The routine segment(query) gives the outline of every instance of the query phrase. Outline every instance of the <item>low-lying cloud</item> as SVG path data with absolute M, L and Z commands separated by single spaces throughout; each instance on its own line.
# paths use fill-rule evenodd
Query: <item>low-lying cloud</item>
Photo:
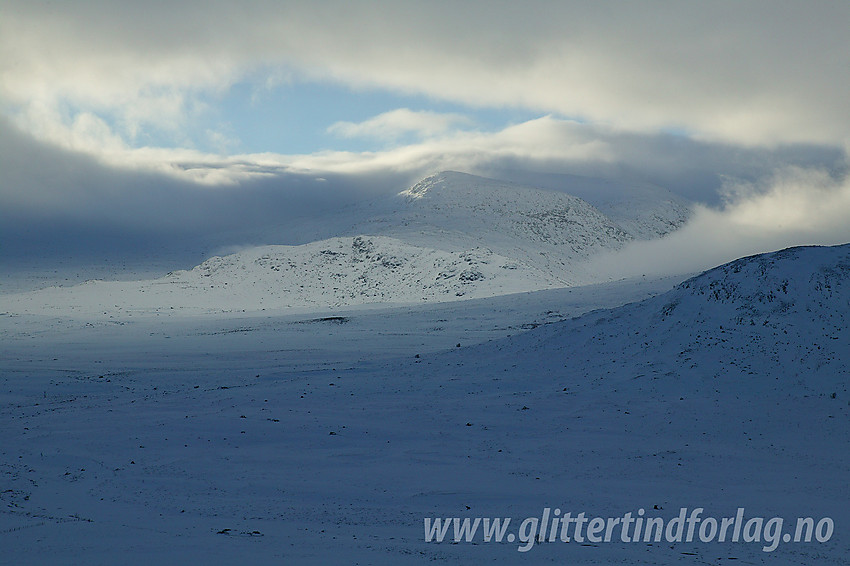
M 659 240 L 635 242 L 617 252 L 596 258 L 592 264 L 604 276 L 615 279 L 645 275 L 650 276 L 699 272 L 741 257 L 801 245 L 836 245 L 850 242 L 850 177 L 846 174 L 837 178 L 823 169 L 785 168 L 759 184 L 740 184 L 727 187 L 725 204 L 718 208 L 698 206 L 692 219 L 681 229 Z

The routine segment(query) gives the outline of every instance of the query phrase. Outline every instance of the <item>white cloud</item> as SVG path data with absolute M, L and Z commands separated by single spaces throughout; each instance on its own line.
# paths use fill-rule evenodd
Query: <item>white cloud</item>
M 455 128 L 468 125 L 473 122 L 466 116 L 455 113 L 441 113 L 429 111 L 415 111 L 405 108 L 401 108 L 380 114 L 362 122 L 356 123 L 344 121 L 337 122 L 328 127 L 329 132 L 346 138 L 367 137 L 376 138 L 384 140 L 394 140 L 408 134 L 414 134 L 422 138 L 429 138 L 446 133 Z
M 569 121 L 546 117 L 511 126 L 497 132 L 449 130 L 454 124 L 467 122 L 462 116 L 422 112 L 394 111 L 352 126 L 353 132 L 395 135 L 400 131 L 414 131 L 423 136 L 439 136 L 377 152 L 325 151 L 313 154 L 285 155 L 272 153 L 254 154 L 219 155 L 183 148 L 131 147 L 102 120 L 89 113 L 78 114 L 69 125 L 50 107 L 32 106 L 25 120 L 19 121 L 18 126 L 36 133 L 38 138 L 65 149 L 85 153 L 111 167 L 159 172 L 206 185 L 234 184 L 256 177 L 266 177 L 284 172 L 370 175 L 390 171 L 405 171 L 414 176 L 449 169 L 473 171 L 491 162 L 509 159 L 534 169 L 534 163 L 611 163 L 618 157 L 612 146 L 615 140 L 605 140 L 602 131 Z M 208 131 L 207 135 L 226 149 L 238 143 L 221 132 Z
M 115 133 L 105 121 L 91 112 L 80 112 L 69 118 L 62 115 L 55 106 L 46 104 L 39 101 L 29 105 L 24 114 L 17 116 L 17 125 L 37 138 L 57 145 L 63 148 L 98 155 L 117 152 L 124 152 L 129 149 L 123 138 Z
M 290 157 L 290 164 L 294 167 L 305 170 L 316 169 L 350 173 L 395 169 L 434 171 L 448 169 L 475 170 L 481 163 L 507 158 L 529 161 L 557 160 L 562 164 L 572 161 L 608 161 L 611 157 L 607 143 L 595 138 L 589 129 L 574 122 L 545 117 L 508 127 L 498 132 L 457 131 L 439 138 L 377 152 L 325 152 L 317 154 Z
M 450 129 L 415 143 L 399 144 L 380 151 L 324 151 L 316 153 L 287 155 L 273 153 L 227 154 L 240 143 L 225 130 L 207 130 L 208 141 L 220 152 L 213 154 L 186 148 L 131 147 L 103 121 L 91 113 L 78 114 L 69 124 L 50 107 L 32 106 L 25 121 L 17 122 L 19 128 L 62 148 L 86 153 L 108 166 L 141 171 L 153 171 L 208 186 L 237 184 L 256 178 L 268 178 L 288 172 L 303 174 L 376 175 L 401 174 L 414 181 L 428 174 L 449 169 L 523 181 L 523 171 L 542 174 L 567 172 L 581 175 L 611 177 L 626 181 L 655 183 L 696 201 L 716 202 L 720 178 L 756 180 L 770 174 L 782 163 L 805 167 L 820 166 L 839 168 L 846 164 L 844 150 L 839 148 L 787 148 L 780 150 L 752 149 L 698 141 L 672 135 L 644 135 L 547 116 L 510 126 L 495 132 Z M 412 113 L 415 122 L 429 115 L 425 113 Z M 381 125 L 378 119 L 363 123 Z

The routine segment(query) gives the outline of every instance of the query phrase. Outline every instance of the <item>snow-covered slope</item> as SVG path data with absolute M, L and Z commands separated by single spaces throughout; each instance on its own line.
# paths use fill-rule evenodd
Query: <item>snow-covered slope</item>
M 799 247 L 740 259 L 685 281 L 667 293 L 648 300 L 566 322 L 549 325 L 514 339 L 510 347 L 530 351 L 545 350 L 556 371 L 569 358 L 569 365 L 587 368 L 615 353 L 613 364 L 624 371 L 615 373 L 623 388 L 693 394 L 714 398 L 725 395 L 756 396 L 769 394 L 772 390 L 795 395 L 821 395 L 847 391 L 847 378 L 850 368 L 850 244 L 831 247 Z M 518 357 L 517 351 L 511 351 L 510 359 Z
M 676 230 L 685 224 L 690 217 L 692 212 L 690 203 L 666 189 L 652 185 L 632 183 L 627 185 L 606 179 L 567 176 L 564 190 L 590 203 L 634 238 L 647 240 L 660 237 Z
M 784 517 L 784 533 L 772 555 L 760 545 L 666 545 L 591 554 L 586 563 L 681 563 L 685 554 L 702 564 L 726 559 L 755 564 L 816 564 L 843 561 L 850 551 L 846 527 L 849 490 L 845 479 L 850 467 L 850 251 L 850 244 L 832 247 L 801 247 L 741 259 L 704 273 L 655 298 L 541 326 L 526 333 L 455 352 L 445 360 L 434 360 L 422 374 L 443 374 L 444 380 L 433 391 L 453 396 L 456 422 L 464 419 L 482 432 L 468 454 L 480 454 L 477 465 L 492 471 L 505 451 L 515 458 L 510 472 L 523 476 L 527 497 L 542 491 L 537 505 L 542 508 L 560 486 L 569 485 L 566 508 L 583 510 L 583 505 L 614 509 L 655 508 L 654 514 L 673 516 L 681 507 L 703 507 L 706 515 L 730 517 L 739 507 L 751 515 Z M 834 519 L 836 533 L 826 544 L 787 544 L 793 537 L 796 516 Z M 551 562 L 571 552 L 569 562 L 582 563 L 580 551 L 560 549 Z M 469 507 L 485 506 L 490 492 L 483 488 Z M 447 425 L 433 432 L 438 436 L 459 429 Z
M 547 288 L 553 286 L 543 274 L 527 268 L 520 269 L 516 261 L 493 253 L 484 247 L 452 252 L 412 245 L 384 236 L 357 236 L 352 238 L 335 238 L 300 246 L 269 246 L 254 248 L 230 256 L 212 258 L 190 271 L 172 273 L 164 281 L 197 292 L 209 285 L 234 285 L 276 306 L 325 305 L 334 306 L 380 302 L 402 302 L 440 301 L 481 297 Z
M 391 238 L 379 236 L 358 236 L 351 238 L 335 238 L 299 246 L 261 246 L 222 257 L 213 257 L 191 270 L 173 272 L 160 279 L 134 282 L 113 282 L 95 281 L 69 288 L 51 288 L 29 293 L 7 295 L 3 300 L 11 312 L 44 314 L 65 313 L 92 315 L 113 315 L 127 312 L 168 314 L 322 308 L 373 303 L 410 303 L 444 301 L 484 297 L 555 287 L 552 280 L 532 267 L 520 266 L 516 260 L 498 255 L 485 248 L 476 248 L 453 252 L 414 246 Z
M 631 238 L 597 210 L 586 202 L 569 194 L 538 189 L 455 172 L 444 172 L 425 179 L 393 198 L 394 207 L 388 215 L 370 219 L 367 226 L 375 226 L 378 230 L 404 234 L 429 228 L 440 229 L 450 237 L 456 232 L 493 245 L 515 245 L 519 242 L 537 245 L 562 247 L 562 253 L 567 257 L 583 257 L 599 249 L 617 247 Z
M 621 282 L 615 302 L 605 289 L 556 289 L 530 297 L 514 295 L 452 304 L 337 311 L 334 316 L 253 314 L 238 317 L 138 318 L 80 323 L 63 310 L 60 317 L 0 316 L 0 421 L 5 425 L 0 455 L 0 533 L 8 563 L 159 563 L 428 564 L 845 564 L 849 552 L 850 394 L 846 382 L 850 357 L 850 245 L 827 248 L 798 248 L 743 259 L 694 277 L 662 295 L 623 306 L 588 312 L 587 307 L 622 304 L 630 285 Z M 517 541 L 485 543 L 481 528 L 471 542 L 424 542 L 423 518 L 512 517 L 507 533 L 517 535 L 525 518 L 539 518 L 546 509 L 604 518 L 640 514 L 672 524 L 681 508 L 702 509 L 702 518 L 733 519 L 739 507 L 747 518 L 784 518 L 771 551 L 766 537 L 744 536 L 740 542 L 619 542 L 616 532 L 610 543 L 542 542 L 521 555 Z M 831 518 L 835 528 L 828 542 L 792 542 L 796 517 Z M 241 267 L 213 262 L 161 285 L 175 287 L 195 280 L 216 286 L 216 276 Z

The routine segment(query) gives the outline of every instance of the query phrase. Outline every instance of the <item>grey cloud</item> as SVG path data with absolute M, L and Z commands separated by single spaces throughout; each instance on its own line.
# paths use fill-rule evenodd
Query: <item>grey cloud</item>
M 724 183 L 757 183 L 772 176 L 779 167 L 816 168 L 840 177 L 846 169 L 845 155 L 835 148 L 811 146 L 786 147 L 778 150 L 752 149 L 690 140 L 681 136 L 623 134 L 586 125 L 542 121 L 529 125 L 531 139 L 544 138 L 543 146 L 564 144 L 565 150 L 537 155 L 536 140 L 529 151 L 522 151 L 522 139 L 511 138 L 503 148 L 501 134 L 460 139 L 452 145 L 429 144 L 382 154 L 343 155 L 343 170 L 303 155 L 298 169 L 287 164 L 284 157 L 252 156 L 212 159 L 175 157 L 171 167 L 191 173 L 217 171 L 240 181 L 226 185 L 202 185 L 187 179 L 150 170 L 108 166 L 89 155 L 65 150 L 33 139 L 4 120 L 0 120 L 0 218 L 3 222 L 5 255 L 29 242 L 51 249 L 71 246 L 74 234 L 93 233 L 85 246 L 93 246 L 100 240 L 111 245 L 124 240 L 142 245 L 147 240 L 163 248 L 178 247 L 198 253 L 225 246 L 253 243 L 300 243 L 332 234 L 333 226 L 318 230 L 311 220 L 359 201 L 401 190 L 425 175 L 444 169 L 456 169 L 557 190 L 564 190 L 563 173 L 658 185 L 691 200 L 717 206 L 721 201 Z M 600 157 L 569 157 L 568 148 L 592 142 L 601 144 Z M 362 167 L 343 171 L 358 159 L 367 160 Z
M 266 175 L 248 178 L 236 185 L 206 186 L 161 173 L 106 166 L 91 156 L 66 150 L 35 140 L 0 118 L 0 257 L 4 266 L 27 261 L 50 263 L 60 257 L 137 256 L 156 254 L 187 261 L 197 259 L 221 247 L 241 244 L 302 243 L 317 235 L 309 220 L 405 184 L 410 179 L 405 175 L 393 175 L 348 177 L 331 173 L 316 175 L 294 173 L 251 163 L 240 164 L 251 171 L 263 171 Z M 194 167 L 221 167 L 221 163 L 186 165 Z
M 479 2 L 280 3 L 274 2 L 138 4 L 129 2 L 7 3 L 0 27 L 0 66 L 4 74 L 4 94 L 19 104 L 58 90 L 82 103 L 120 107 L 137 119 L 147 105 L 150 120 L 167 105 L 156 97 L 189 96 L 197 89 L 222 88 L 260 68 L 289 68 L 308 76 L 411 92 L 477 105 L 520 106 L 640 131 L 677 128 L 696 136 L 750 144 L 812 143 L 843 144 L 850 129 L 850 109 L 844 100 L 850 89 L 850 36 L 846 33 L 850 4 L 837 2 L 686 2 L 553 2 L 509 3 Z
M 673 134 L 641 134 L 607 131 L 587 126 L 588 136 L 605 144 L 609 159 L 585 160 L 482 159 L 476 169 L 483 174 L 520 182 L 528 182 L 541 187 L 556 189 L 560 186 L 557 175 L 566 169 L 570 173 L 593 177 L 603 177 L 628 182 L 641 182 L 661 186 L 687 199 L 714 206 L 720 204 L 725 184 L 733 183 L 754 183 L 773 175 L 778 168 L 792 166 L 823 169 L 838 177 L 848 168 L 847 156 L 843 149 L 834 146 L 798 144 L 769 149 L 700 141 Z

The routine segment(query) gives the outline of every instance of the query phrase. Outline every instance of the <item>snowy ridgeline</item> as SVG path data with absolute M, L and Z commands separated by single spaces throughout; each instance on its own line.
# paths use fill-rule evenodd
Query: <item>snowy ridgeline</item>
M 433 302 L 486 297 L 599 282 L 598 276 L 587 268 L 586 261 L 598 253 L 617 249 L 635 238 L 657 237 L 685 223 L 689 213 L 687 206 L 669 195 L 653 193 L 639 201 L 600 198 L 610 217 L 581 199 L 562 192 L 543 190 L 448 171 L 426 179 L 397 195 L 363 204 L 329 220 L 320 232 L 335 231 L 335 237 L 297 246 L 274 245 L 251 248 L 223 257 L 213 257 L 191 270 L 174 272 L 160 279 L 135 282 L 89 282 L 82 286 L 6 296 L 12 312 L 53 313 L 68 311 L 89 315 L 112 315 L 123 312 L 148 313 L 197 313 L 340 307 L 363 304 Z
M 498 255 L 486 248 L 476 248 L 460 252 L 452 252 L 409 245 L 399 240 L 382 236 L 357 236 L 352 238 L 336 238 L 299 246 L 270 246 L 254 248 L 231 256 L 212 258 L 190 271 L 170 274 L 165 280 L 196 293 L 201 291 L 208 285 L 234 285 L 260 303 L 266 301 L 275 306 L 337 306 L 379 302 L 397 302 L 408 303 L 473 298 L 547 288 L 554 285 L 536 270 L 521 267 L 516 260 Z

